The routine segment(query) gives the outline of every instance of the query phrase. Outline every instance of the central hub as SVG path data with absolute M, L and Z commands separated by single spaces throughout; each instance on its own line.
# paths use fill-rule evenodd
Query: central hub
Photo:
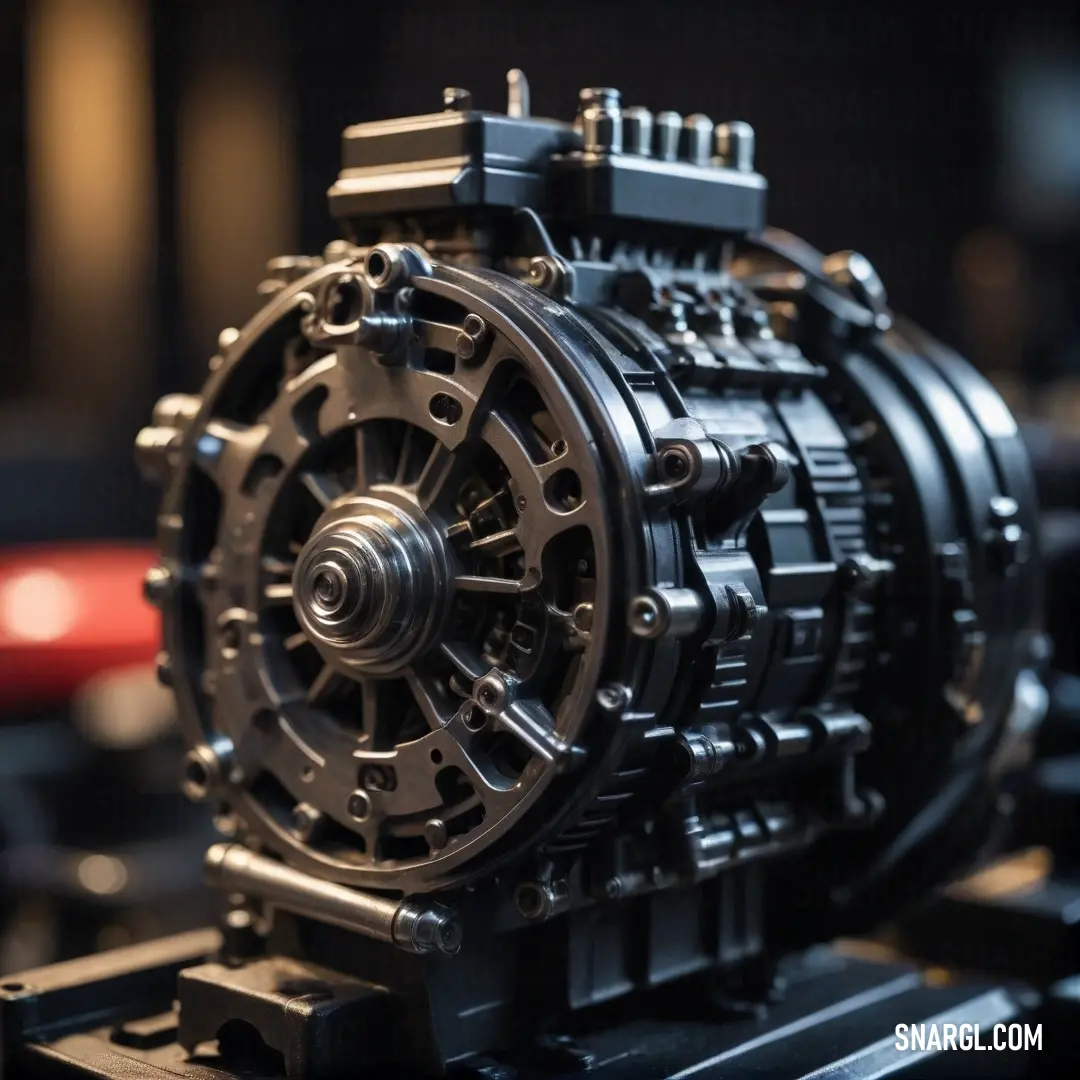
M 358 671 L 383 674 L 400 669 L 421 649 L 446 600 L 447 578 L 440 540 L 418 508 L 364 496 L 332 507 L 318 524 L 297 560 L 293 582 L 294 611 L 308 636 L 328 660 Z

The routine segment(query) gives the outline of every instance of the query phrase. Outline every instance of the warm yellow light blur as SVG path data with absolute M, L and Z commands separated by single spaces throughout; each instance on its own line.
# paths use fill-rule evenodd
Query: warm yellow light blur
M 33 361 L 38 390 L 77 404 L 79 413 L 101 426 L 107 422 L 120 399 L 138 391 L 150 374 L 146 357 L 151 327 L 155 206 L 152 97 L 148 19 L 145 0 L 36 0 L 28 5 L 27 57 L 29 236 L 32 287 L 38 352 Z
M 255 54 L 231 64 L 227 59 L 202 64 L 186 88 L 181 105 L 178 148 L 179 240 L 184 311 L 191 342 L 205 364 L 223 327 L 241 324 L 257 307 L 256 287 L 270 258 L 296 251 L 296 208 L 298 197 L 293 160 L 294 148 L 288 102 L 282 89 L 283 73 L 268 64 L 263 65 Z

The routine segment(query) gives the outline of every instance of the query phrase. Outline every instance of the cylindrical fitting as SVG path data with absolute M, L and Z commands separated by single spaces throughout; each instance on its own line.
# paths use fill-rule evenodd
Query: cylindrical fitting
M 651 111 L 641 106 L 631 106 L 622 111 L 624 146 L 624 152 L 647 157 L 652 155 L 652 146 L 654 119 Z
M 435 951 L 454 953 L 461 947 L 461 932 L 454 912 L 440 905 L 409 899 L 394 901 L 314 878 L 238 844 L 218 844 L 209 849 L 205 860 L 204 875 L 208 885 L 230 892 L 242 893 L 296 914 L 387 942 L 414 954 Z
M 170 469 L 172 453 L 178 445 L 182 437 L 179 429 L 169 426 L 152 426 L 142 428 L 136 437 L 135 450 L 135 460 L 140 473 L 146 480 L 156 483 L 163 483 L 166 479 Z
M 175 393 L 165 395 L 156 402 L 153 411 L 153 425 L 165 427 L 183 428 L 195 419 L 202 405 L 201 397 L 189 394 Z
M 652 639 L 668 636 L 679 638 L 691 635 L 700 627 L 705 610 L 705 604 L 702 598 L 695 590 L 687 588 L 654 588 L 635 597 L 629 605 L 628 621 L 631 632 L 640 637 Z
M 708 639 L 713 642 L 727 642 L 736 640 L 749 634 L 765 612 L 764 606 L 758 604 L 750 590 L 743 584 L 727 585 L 714 587 L 712 591 L 715 607 L 715 622 Z
M 585 153 L 621 153 L 623 148 L 623 125 L 619 92 L 614 88 L 584 88 L 580 93 L 583 142 Z
M 527 881 L 519 884 L 514 891 L 514 902 L 519 914 L 532 921 L 544 921 L 568 909 L 570 905 L 571 897 L 567 881 L 559 879 L 550 881 L 540 882 Z
M 755 140 L 754 129 L 745 121 L 728 121 L 715 126 L 715 147 L 717 164 L 740 171 L 751 172 L 754 168 Z
M 710 777 L 719 771 L 727 760 L 735 756 L 736 748 L 732 741 L 709 732 L 700 732 L 686 731 L 679 736 L 676 746 L 681 755 L 685 778 L 688 783 L 700 782 Z
M 394 943 L 407 951 L 419 954 L 435 951 L 453 955 L 460 950 L 462 938 L 461 926 L 453 912 L 443 906 L 406 899 L 399 905 L 399 909 L 393 920 L 392 929 Z
M 530 101 L 529 84 L 523 72 L 515 68 L 507 72 L 508 94 L 508 102 L 507 115 L 512 118 L 528 118 L 530 114 Z
M 713 124 L 710 118 L 702 114 L 692 114 L 684 119 L 681 140 L 682 157 L 690 163 L 702 166 L 708 165 L 711 158 L 713 135 Z
M 443 101 L 444 109 L 448 111 L 468 111 L 472 106 L 472 95 L 468 90 L 458 87 L 448 87 L 443 90 Z
M 209 744 L 201 744 L 193 748 L 184 759 L 181 787 L 184 794 L 193 802 L 205 801 L 226 781 L 233 764 L 234 749 L 232 742 L 226 736 L 218 736 Z
M 729 483 L 738 468 L 734 453 L 724 445 L 708 437 L 700 423 L 686 418 L 668 423 L 654 433 L 656 444 L 656 480 L 674 490 L 678 498 L 691 498 L 709 494 L 721 489 Z
M 676 161 L 678 154 L 683 120 L 681 114 L 666 109 L 655 116 L 655 155 L 658 160 L 665 161 Z

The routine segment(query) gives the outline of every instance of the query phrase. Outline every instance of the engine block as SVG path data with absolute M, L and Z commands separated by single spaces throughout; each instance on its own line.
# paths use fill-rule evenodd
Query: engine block
M 262 310 L 241 331 L 225 331 L 201 396 L 168 395 L 138 439 L 140 461 L 165 487 L 158 526 L 162 558 L 146 583 L 165 620 L 161 675 L 175 689 L 190 743 L 184 790 L 215 803 L 226 840 L 208 856 L 210 878 L 265 913 L 353 931 L 453 965 L 483 955 L 493 999 L 512 1005 L 510 958 L 529 956 L 557 991 L 544 1007 L 580 1006 L 692 972 L 741 970 L 797 944 L 865 926 L 945 878 L 980 848 L 997 813 L 996 777 L 1033 721 L 1018 693 L 1039 651 L 1041 603 L 1033 484 L 1015 423 L 992 387 L 958 356 L 892 313 L 870 262 L 851 250 L 825 256 L 765 224 L 765 179 L 756 172 L 750 125 L 623 107 L 614 89 L 584 89 L 573 122 L 532 118 L 524 76 L 511 71 L 507 113 L 476 111 L 466 91 L 448 89 L 441 113 L 349 127 L 330 205 L 345 234 L 321 255 L 272 262 Z M 499 1039 L 465 1018 L 468 997 L 439 1060 Z M 304 950 L 328 963 L 343 947 L 308 938 Z

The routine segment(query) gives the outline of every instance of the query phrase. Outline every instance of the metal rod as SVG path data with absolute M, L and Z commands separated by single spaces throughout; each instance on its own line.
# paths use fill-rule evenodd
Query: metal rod
M 418 953 L 437 951 L 450 954 L 458 951 L 461 943 L 461 930 L 454 911 L 437 904 L 409 899 L 395 901 L 317 879 L 237 844 L 219 844 L 210 848 L 205 858 L 204 875 L 209 885 L 228 891 L 236 891 L 264 900 L 272 906 L 390 943 L 409 952 Z
M 530 118 L 530 103 L 529 84 L 523 72 L 516 68 L 511 70 L 507 73 L 508 91 L 508 104 L 507 115 L 512 118 Z

